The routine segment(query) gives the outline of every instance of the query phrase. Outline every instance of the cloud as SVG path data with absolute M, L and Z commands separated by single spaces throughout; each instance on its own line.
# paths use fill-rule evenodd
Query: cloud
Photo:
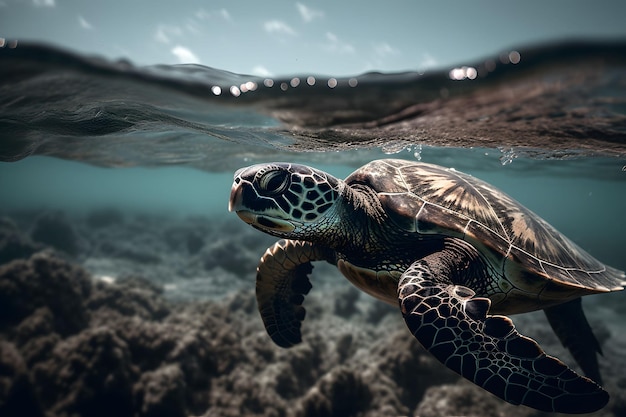
M 208 20 L 216 16 L 217 16 L 226 21 L 232 22 L 232 18 L 230 14 L 227 9 L 221 8 L 220 10 L 214 11 L 208 11 L 204 9 L 200 9 L 195 12 L 195 17 L 200 20 Z
M 159 42 L 164 43 L 166 44 L 170 42 L 170 40 L 163 29 L 159 27 L 156 32 L 155 35 L 155 39 Z
M 225 9 L 223 8 L 219 10 L 219 13 L 222 18 L 227 21 L 232 21 L 232 19 L 230 13 Z
M 86 30 L 91 30 L 93 29 L 93 25 L 91 24 L 86 20 L 85 20 L 83 16 L 79 15 L 78 16 L 78 20 L 80 27 Z
M 56 0 L 33 0 L 33 4 L 37 7 L 54 7 L 56 6 L 55 1 Z
M 308 7 L 303 4 L 298 2 L 296 6 L 301 17 L 307 23 L 312 21 L 317 18 L 321 18 L 324 17 L 324 12 L 319 10 L 315 10 Z
M 269 33 L 274 33 L 291 35 L 293 36 L 297 35 L 297 32 L 284 22 L 277 20 L 272 20 L 264 23 L 264 30 Z
M 357 51 L 352 44 L 342 41 L 332 32 L 326 32 L 326 38 L 328 43 L 324 45 L 324 49 L 332 53 L 341 54 L 353 54 Z
M 178 37 L 182 36 L 183 32 L 181 28 L 177 26 L 163 25 L 159 25 L 154 36 L 155 40 L 161 43 L 168 44 L 172 43 L 172 37 Z
M 430 69 L 438 66 L 439 64 L 437 60 L 432 56 L 430 54 L 426 52 L 426 53 L 422 54 L 422 61 L 418 67 L 422 70 Z
M 272 77 L 274 74 L 269 71 L 268 69 L 261 65 L 256 65 L 251 71 L 252 75 L 255 75 L 261 77 Z
M 178 60 L 180 64 L 194 63 L 198 64 L 200 60 L 198 58 L 192 51 L 185 47 L 180 45 L 176 45 L 171 51 L 172 54 L 175 55 Z
M 377 56 L 382 57 L 386 57 L 400 54 L 400 51 L 392 46 L 385 42 L 381 42 L 379 43 L 374 43 L 373 46 L 375 52 Z
M 190 33 L 195 35 L 199 35 L 201 32 L 201 28 L 198 24 L 194 19 L 187 19 L 187 21 L 185 24 L 184 28 Z

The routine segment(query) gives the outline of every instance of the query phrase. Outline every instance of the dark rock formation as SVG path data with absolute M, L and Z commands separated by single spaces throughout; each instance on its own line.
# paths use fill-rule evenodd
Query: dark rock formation
M 91 277 L 81 268 L 68 263 L 47 253 L 41 253 L 33 256 L 27 261 L 17 260 L 0 266 L 0 331 L 7 326 L 16 325 L 42 307 L 47 307 L 51 313 L 54 331 L 62 335 L 67 335 L 75 333 L 86 327 L 89 321 L 89 314 L 84 305 L 84 301 L 91 293 Z
M 23 416 L 36 417 L 43 417 L 44 415 L 40 403 L 37 401 L 34 389 L 27 366 L 14 344 L 0 340 L 0 415 L 7 417 L 19 417 Z
M 436 417 L 458 415 L 473 417 L 497 417 L 506 416 L 525 417 L 547 415 L 526 407 L 518 407 L 502 401 L 489 393 L 466 381 L 461 381 L 457 384 L 434 385 L 426 391 L 424 398 L 416 410 L 416 415 L 423 417 Z
M 132 393 L 133 382 L 139 377 L 130 359 L 130 352 L 127 344 L 109 327 L 103 326 L 88 329 L 78 334 L 61 341 L 57 344 L 49 357 L 35 365 L 32 370 L 39 398 L 43 406 L 50 412 L 57 415 L 79 415 L 99 417 L 120 416 L 132 417 L 134 413 Z
M 74 228 L 65 215 L 61 212 L 54 211 L 52 212 L 46 212 L 40 215 L 33 226 L 31 233 L 31 238 L 35 241 L 51 246 L 58 250 L 70 255 L 76 256 L 80 249 L 79 238 Z
M 350 317 L 358 312 L 357 302 L 361 296 L 361 292 L 357 288 L 350 286 L 344 290 L 339 292 L 334 299 L 334 313 L 338 316 L 346 318 L 350 318 Z
M 136 316 L 147 320 L 163 318 L 168 315 L 170 311 L 164 299 L 160 296 L 163 292 L 161 288 L 155 285 L 142 277 L 123 277 L 113 285 L 102 282 L 98 282 L 94 287 L 91 297 L 86 301 L 87 307 L 91 310 L 113 310 L 124 316 Z
M 87 215 L 85 221 L 88 226 L 92 228 L 97 229 L 120 225 L 124 222 L 124 216 L 122 212 L 116 209 L 110 208 L 105 208 L 101 209 L 98 209 L 91 212 Z
M 369 387 L 363 379 L 360 374 L 342 366 L 337 368 L 330 373 L 324 376 L 307 394 L 301 401 L 301 410 L 295 415 L 306 417 L 347 417 L 358 416 L 369 407 L 372 398 L 372 394 Z
M 39 250 L 43 249 L 42 245 L 32 242 L 26 235 L 21 232 L 16 224 L 12 220 L 7 217 L 0 217 L 0 265 L 15 259 L 26 259 Z
M 105 241 L 100 244 L 98 248 L 101 253 L 114 258 L 121 258 L 143 264 L 153 264 L 161 262 L 160 256 L 151 251 L 135 244 L 127 242 L 117 242 Z
M 169 364 L 161 367 L 153 371 L 148 371 L 142 374 L 134 389 L 136 408 L 140 416 L 151 417 L 159 417 L 163 416 L 174 417 L 183 417 L 187 415 L 185 411 L 187 407 L 185 396 L 186 386 L 183 373 L 178 364 Z
M 197 254 L 204 245 L 210 232 L 207 228 L 207 222 L 195 221 L 190 219 L 188 225 L 187 223 L 168 228 L 164 233 L 164 240 L 169 249 L 183 252 L 192 255 Z

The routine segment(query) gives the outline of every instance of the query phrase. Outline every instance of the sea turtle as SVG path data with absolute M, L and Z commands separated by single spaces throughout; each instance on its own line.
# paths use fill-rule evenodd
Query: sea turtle
M 605 406 L 610 396 L 595 382 L 574 372 L 558 359 L 547 355 L 535 341 L 520 334 L 506 315 L 543 309 L 554 330 L 587 375 L 600 383 L 597 356 L 600 348 L 583 313 L 580 296 L 622 290 L 626 282 L 625 273 L 602 264 L 532 212 L 498 189 L 470 175 L 435 165 L 404 160 L 386 159 L 366 163 L 343 181 L 315 168 L 289 163 L 267 163 L 240 169 L 235 173 L 229 206 L 242 220 L 265 233 L 284 238 L 265 251 L 257 270 L 256 292 L 259 310 L 268 334 L 278 346 L 289 347 L 301 342 L 301 322 L 306 315 L 302 303 L 311 286 L 308 276 L 312 270 L 311 261 L 328 260 L 359 289 L 399 308 L 412 335 L 444 365 L 509 403 L 526 405 L 540 410 L 573 413 L 593 412 Z

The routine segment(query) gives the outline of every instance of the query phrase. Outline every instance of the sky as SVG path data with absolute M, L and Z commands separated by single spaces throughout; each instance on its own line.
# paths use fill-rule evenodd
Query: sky
M 196 63 L 238 73 L 271 76 L 309 73 L 339 76 L 356 75 L 368 71 L 390 72 L 469 64 L 502 51 L 534 43 L 575 38 L 626 38 L 626 0 L 593 0 L 512 1 L 504 0 L 429 1 L 345 1 L 323 0 L 281 1 L 235 0 L 221 1 L 177 0 L 0 0 L 0 38 L 46 42 L 83 53 L 114 59 L 125 58 L 138 65 Z

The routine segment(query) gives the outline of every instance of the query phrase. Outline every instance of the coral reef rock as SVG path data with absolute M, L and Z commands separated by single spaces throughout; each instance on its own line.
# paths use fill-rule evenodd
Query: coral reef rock
M 69 225 L 66 215 L 53 214 L 0 218 L 0 416 L 5 417 L 111 417 L 215 417 L 336 417 L 418 416 L 543 417 L 548 415 L 525 407 L 513 406 L 460 378 L 423 349 L 406 328 L 398 309 L 370 298 L 350 286 L 333 267 L 320 262 L 310 278 L 314 288 L 304 302 L 308 314 L 302 325 L 303 343 L 286 350 L 275 346 L 264 329 L 254 296 L 254 271 L 260 255 L 272 241 L 231 221 L 217 226 L 202 218 L 135 217 L 112 210 L 102 210 Z M 604 297 L 601 305 L 591 301 L 591 321 L 603 343 L 602 373 L 612 401 L 594 417 L 626 416 L 623 369 L 626 346 L 620 329 L 624 322 L 614 310 L 622 304 L 619 297 Z M 541 313 L 517 316 L 515 322 L 524 333 L 540 341 L 547 351 L 573 364 Z M 54 229 L 67 235 L 58 242 L 49 236 Z

